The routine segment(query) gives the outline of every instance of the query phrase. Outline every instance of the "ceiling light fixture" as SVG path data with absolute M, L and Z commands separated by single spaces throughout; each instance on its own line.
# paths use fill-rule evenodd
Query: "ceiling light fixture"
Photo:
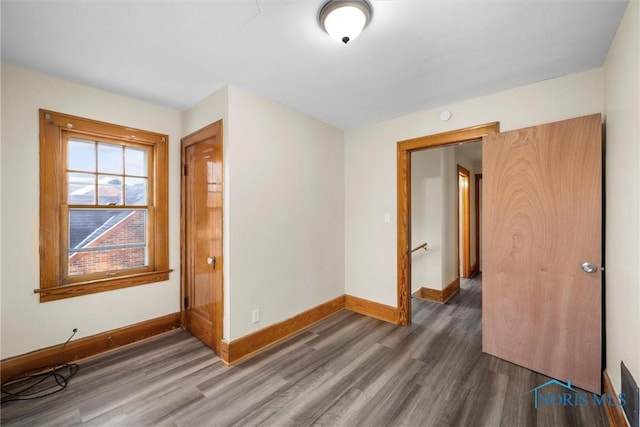
M 366 0 L 329 0 L 322 7 L 319 14 L 320 25 L 333 39 L 340 41 L 346 44 L 350 41 L 358 37 L 369 21 L 371 17 L 372 11 L 371 7 Z

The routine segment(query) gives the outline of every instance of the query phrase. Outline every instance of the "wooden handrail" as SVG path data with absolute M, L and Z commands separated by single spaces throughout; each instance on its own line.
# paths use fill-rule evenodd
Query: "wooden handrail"
M 420 249 L 424 248 L 426 252 L 427 248 L 427 243 L 424 243 L 411 250 L 411 254 L 412 253 Z

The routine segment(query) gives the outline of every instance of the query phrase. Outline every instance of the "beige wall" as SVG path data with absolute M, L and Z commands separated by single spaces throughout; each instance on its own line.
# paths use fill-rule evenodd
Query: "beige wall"
M 202 100 L 190 108 L 184 111 L 181 116 L 182 134 L 184 136 L 188 135 L 206 126 L 219 120 L 223 120 L 223 137 L 227 134 L 228 130 L 227 126 L 228 118 L 228 85 L 225 86 Z
M 637 382 L 640 382 L 640 177 L 639 173 L 640 155 L 640 30 L 640 9 L 638 0 L 632 0 L 629 5 L 610 49 L 604 66 L 606 131 L 606 223 L 605 228 L 606 244 L 606 369 L 617 392 L 620 392 L 620 360 L 624 361 Z
M 78 328 L 77 339 L 179 311 L 179 163 L 180 113 L 175 111 L 3 64 L 2 76 L 2 159 L 2 214 L 1 327 L 2 359 L 63 342 L 69 337 L 73 328 Z M 169 219 L 170 267 L 174 269 L 168 281 L 50 302 L 41 303 L 33 290 L 39 288 L 39 108 L 162 133 L 169 134 Z
M 495 121 L 499 121 L 503 131 L 601 112 L 603 107 L 603 69 L 595 69 L 581 73 L 558 78 L 463 102 L 406 116 L 360 128 L 345 131 L 345 289 L 348 294 L 396 307 L 396 245 L 397 240 L 396 221 L 396 145 L 397 141 Z M 446 109 L 454 114 L 449 122 L 440 122 L 439 112 Z M 391 213 L 391 223 L 385 223 L 383 219 L 386 212 Z
M 412 241 L 411 248 L 415 247 L 422 243 L 428 242 L 428 252 L 420 251 L 412 254 L 412 293 L 421 287 L 441 290 L 458 277 L 457 261 L 458 254 L 456 215 L 457 205 L 457 173 L 455 147 L 454 146 L 423 150 L 411 154 L 411 164 L 412 216 L 411 221 Z
M 228 248 L 230 283 L 230 339 L 235 339 L 276 322 L 281 321 L 344 294 L 344 156 L 343 131 L 234 86 L 229 87 L 229 109 L 230 137 L 227 151 L 229 186 L 229 209 L 228 213 L 230 244 Z M 252 309 L 261 309 L 261 322 L 251 324 Z
M 77 326 L 77 339 L 179 311 L 180 137 L 220 119 L 224 119 L 225 163 L 225 338 L 231 340 L 292 316 L 344 294 L 344 156 L 342 131 L 233 86 L 223 88 L 183 113 L 3 64 L 2 69 L 2 287 L 2 359 L 63 342 Z M 170 266 L 174 269 L 169 281 L 40 304 L 33 290 L 38 287 L 39 219 L 38 112 L 39 108 L 170 134 Z M 261 309 L 261 322 L 251 324 L 252 309 Z
M 344 290 L 344 236 L 343 232 L 344 190 L 343 131 L 234 86 L 229 86 L 207 98 L 183 114 L 184 132 L 188 133 L 221 118 L 225 119 L 224 137 L 225 185 L 224 295 L 225 300 L 224 337 L 229 341 L 293 316 L 343 294 Z M 250 315 L 253 309 L 260 309 L 260 322 L 253 324 Z
M 456 212 L 458 207 L 457 174 L 457 170 L 455 150 L 448 149 L 444 151 L 442 166 L 443 174 L 445 178 L 443 181 L 443 227 L 442 231 L 443 247 L 442 272 L 442 290 L 459 276 L 458 259 L 458 242 L 456 241 L 459 224 L 456 220 Z
M 428 251 L 420 250 L 412 254 L 412 293 L 423 287 L 434 289 L 442 289 L 443 234 L 443 220 L 445 216 L 445 211 L 443 203 L 443 195 L 444 179 L 442 173 L 442 164 L 444 151 L 451 148 L 434 148 L 413 153 L 411 159 L 411 193 L 412 236 L 411 249 L 423 243 L 428 243 Z

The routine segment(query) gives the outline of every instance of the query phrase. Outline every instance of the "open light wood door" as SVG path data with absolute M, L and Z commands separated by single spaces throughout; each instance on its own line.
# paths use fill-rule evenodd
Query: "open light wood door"
M 223 236 L 222 171 L 222 122 L 217 122 L 182 139 L 183 178 L 182 183 L 182 262 L 183 269 L 182 286 L 183 299 L 182 326 L 220 355 L 222 332 L 223 297 L 222 292 L 222 240 Z
M 602 281 L 602 180 L 601 115 L 589 116 L 487 136 L 483 147 L 483 351 L 516 364 L 596 393 L 601 393 Z

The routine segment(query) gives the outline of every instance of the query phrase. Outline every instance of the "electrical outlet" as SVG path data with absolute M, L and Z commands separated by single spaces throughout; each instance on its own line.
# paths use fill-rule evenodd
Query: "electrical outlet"
M 260 310 L 258 309 L 254 309 L 252 312 L 252 323 L 256 323 L 259 322 L 260 318 Z

